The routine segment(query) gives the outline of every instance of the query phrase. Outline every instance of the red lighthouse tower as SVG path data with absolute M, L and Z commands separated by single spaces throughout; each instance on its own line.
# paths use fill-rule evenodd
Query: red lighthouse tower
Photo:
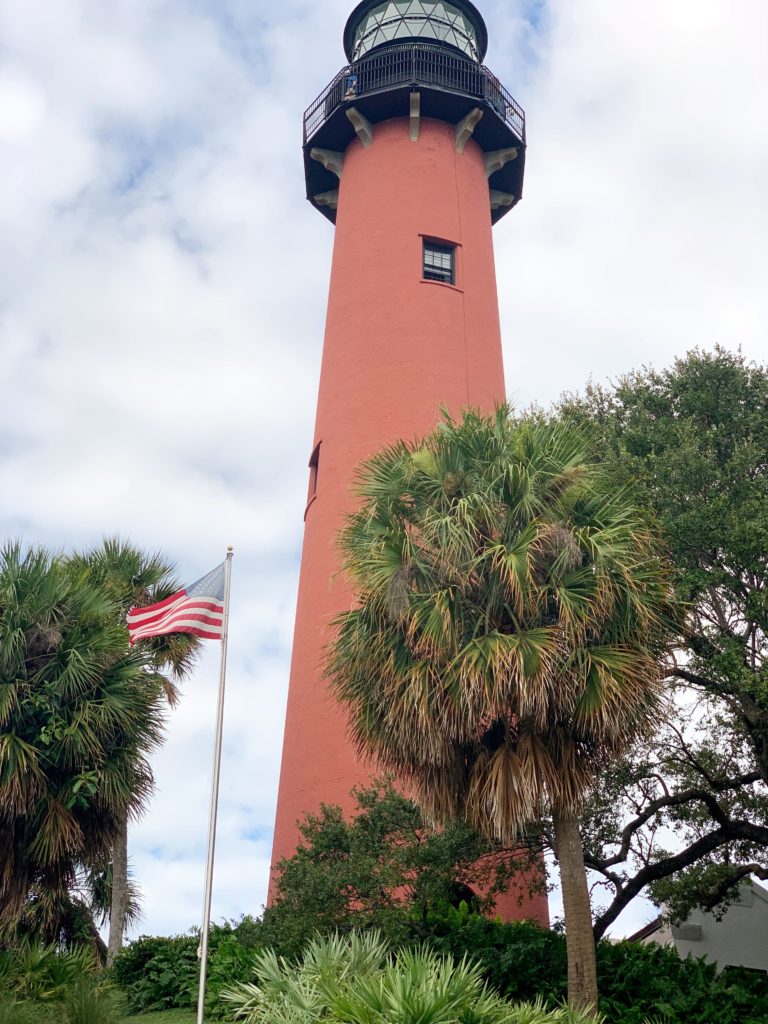
M 309 489 L 272 863 L 296 849 L 298 819 L 324 802 L 350 809 L 350 788 L 370 775 L 371 767 L 361 764 L 347 741 L 345 715 L 331 700 L 322 681 L 323 654 L 331 620 L 350 605 L 351 597 L 340 571 L 335 539 L 346 514 L 354 508 L 353 475 L 359 462 L 393 440 L 424 434 L 435 425 L 441 405 L 456 413 L 468 405 L 490 411 L 505 395 L 491 226 L 521 198 L 525 151 L 525 114 L 483 63 L 488 34 L 481 15 L 469 0 L 364 0 L 352 11 L 343 36 L 348 62 L 306 112 L 304 119 L 304 153 L 308 200 L 336 226 Z M 548 920 L 545 896 L 499 910 L 510 916 Z

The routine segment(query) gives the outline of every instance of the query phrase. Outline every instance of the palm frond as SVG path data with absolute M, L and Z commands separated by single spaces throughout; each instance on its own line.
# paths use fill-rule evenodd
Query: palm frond
M 357 591 L 360 606 L 340 617 L 328 654 L 328 676 L 333 692 L 349 709 L 351 734 L 358 748 L 412 783 L 434 818 L 463 812 L 486 833 L 508 838 L 548 803 L 575 810 L 604 759 L 619 752 L 654 717 L 661 702 L 658 665 L 675 620 L 667 567 L 642 510 L 635 509 L 627 492 L 617 493 L 589 457 L 584 438 L 563 425 L 517 418 L 504 406 L 489 418 L 470 411 L 457 421 L 446 416 L 433 434 L 413 442 L 393 445 L 363 465 L 356 481 L 362 504 L 339 536 L 345 567 Z

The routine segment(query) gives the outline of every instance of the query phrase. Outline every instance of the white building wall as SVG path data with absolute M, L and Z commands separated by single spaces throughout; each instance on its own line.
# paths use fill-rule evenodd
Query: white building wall
M 671 927 L 671 939 L 681 958 L 706 956 L 707 960 L 717 962 L 721 969 L 728 965 L 748 967 L 768 971 L 768 891 L 754 882 L 742 887 L 740 901 L 731 905 L 721 920 L 717 921 L 712 914 L 696 911 L 679 927 Z M 655 934 L 663 945 L 669 943 L 669 929 L 665 928 Z

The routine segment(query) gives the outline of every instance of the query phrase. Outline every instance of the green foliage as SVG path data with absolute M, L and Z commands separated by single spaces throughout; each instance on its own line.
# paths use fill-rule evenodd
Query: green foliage
M 566 955 L 564 939 L 561 935 L 528 922 L 506 924 L 472 912 L 464 904 L 456 909 L 450 908 L 445 912 L 432 912 L 429 919 L 430 932 L 426 941 L 431 949 L 460 958 L 466 955 L 481 964 L 484 976 L 496 992 L 512 1000 L 531 1000 L 541 998 L 552 1007 L 566 998 Z
M 64 1020 L 65 1024 L 119 1024 L 124 1012 L 123 998 L 117 991 L 93 976 L 84 976 L 69 986 L 65 992 L 63 1002 Z
M 17 1000 L 44 1003 L 48 1003 L 60 1000 L 67 989 L 93 972 L 95 966 L 92 954 L 83 948 L 65 952 L 53 945 L 45 945 L 35 942 L 25 942 L 18 946 L 0 950 L 0 985 Z
M 77 938 L 77 910 L 85 905 L 76 891 L 82 868 L 100 868 L 108 858 L 120 819 L 141 809 L 153 783 L 147 756 L 161 739 L 163 720 L 156 698 L 156 674 L 151 657 L 128 647 L 126 630 L 112 597 L 72 561 L 40 549 L 23 551 L 19 544 L 7 544 L 0 553 L 0 847 L 4 852 L 0 883 L 0 930 L 7 938 L 30 933 L 50 941 Z
M 583 396 L 568 396 L 559 412 L 589 434 L 617 488 L 631 486 L 659 525 L 674 563 L 674 585 L 688 609 L 684 633 L 669 679 L 675 710 L 670 724 L 647 746 L 638 748 L 627 761 L 602 776 L 602 787 L 585 820 L 587 844 L 593 868 L 617 853 L 616 837 L 648 808 L 652 810 L 634 829 L 624 868 L 614 860 L 611 869 L 621 878 L 625 899 L 640 890 L 630 879 L 651 884 L 651 894 L 679 919 L 695 907 L 720 909 L 737 894 L 739 880 L 751 871 L 768 877 L 768 498 L 768 367 L 747 362 L 742 355 L 719 348 L 711 353 L 694 350 L 662 372 L 646 368 L 627 375 L 609 387 L 589 386 Z M 693 849 L 684 863 L 670 864 L 669 853 Z M 675 834 L 678 847 L 665 851 L 661 837 Z M 604 913 L 598 922 L 598 931 L 610 920 Z M 610 913 L 622 909 L 615 900 Z
M 642 1024 L 647 1018 L 660 1017 L 668 1024 L 715 1024 L 757 1024 L 768 1020 L 768 975 L 729 967 L 718 976 L 715 966 L 699 960 L 681 960 L 673 950 L 648 944 L 602 941 L 597 944 L 597 964 L 600 1007 L 610 1024 Z M 504 924 L 461 910 L 433 918 L 429 947 L 459 957 L 465 955 L 477 962 L 492 988 L 511 1000 L 542 998 L 551 1008 L 564 998 L 566 989 L 565 937 L 525 922 Z
M 221 990 L 235 982 L 246 980 L 252 973 L 258 949 L 253 945 L 255 938 L 255 930 L 249 918 L 232 931 L 220 934 L 209 956 L 206 990 L 206 1009 L 209 1017 L 222 1016 L 224 1009 L 220 996 Z
M 482 832 L 512 843 L 549 803 L 562 814 L 575 812 L 596 771 L 644 728 L 659 700 L 658 658 L 668 638 L 669 590 L 653 537 L 627 494 L 610 486 L 605 471 L 592 464 L 588 445 L 574 428 L 516 417 L 504 406 L 489 418 L 467 411 L 459 422 L 446 417 L 424 441 L 397 444 L 368 459 L 359 471 L 360 510 L 348 519 L 340 539 L 347 572 L 360 605 L 338 617 L 338 632 L 329 649 L 328 674 L 333 693 L 347 708 L 354 740 L 399 776 L 413 783 L 421 803 L 435 820 L 466 819 Z
M 50 941 L 89 942 L 96 948 L 103 946 L 94 926 L 94 916 L 105 920 L 110 911 L 112 888 L 111 852 L 128 819 L 142 809 L 153 785 L 148 755 L 161 739 L 165 709 L 178 695 L 173 681 L 187 673 L 199 644 L 195 637 L 156 638 L 130 648 L 124 617 L 129 604 L 161 599 L 178 587 L 167 561 L 116 539 L 107 539 L 95 550 L 66 556 L 8 543 L 0 553 L 0 845 L 5 853 L 0 878 L 0 933 L 11 942 L 28 935 Z M 136 893 L 124 876 L 116 886 L 130 915 L 137 910 Z
M 108 975 L 124 993 L 133 1012 L 197 1006 L 199 980 L 198 935 L 194 934 L 171 937 L 142 937 L 121 949 Z M 260 933 L 260 924 L 245 916 L 237 925 L 213 925 L 210 931 L 206 994 L 207 998 L 207 1016 L 220 1015 L 223 1009 L 218 993 L 225 986 L 246 978 L 251 974 Z
M 38 1024 L 40 1017 L 35 1012 L 34 1008 L 16 1001 L 10 998 L 6 995 L 0 992 L 0 1024 Z
M 427 917 L 430 910 L 455 904 L 462 895 L 472 900 L 475 909 L 488 909 L 495 893 L 504 888 L 516 869 L 530 866 L 530 858 L 525 852 L 514 854 L 481 837 L 463 823 L 450 823 L 440 833 L 427 827 L 418 805 L 394 790 L 387 782 L 353 791 L 357 812 L 348 820 L 339 807 L 324 805 L 317 815 L 308 815 L 300 826 L 302 839 L 295 854 L 277 864 L 276 901 L 265 911 L 258 943 L 270 945 L 283 955 L 298 955 L 314 933 L 344 932 L 359 928 L 379 928 L 392 946 L 429 932 Z
M 667 1024 L 764 1024 L 768 1017 L 768 975 L 729 967 L 718 976 L 714 966 L 698 960 L 681 960 L 671 949 L 633 943 L 601 941 L 596 945 L 600 1007 L 610 1024 L 638 1024 L 655 1017 Z M 492 991 L 515 1004 L 515 1013 L 522 1014 L 518 1004 L 541 1002 L 550 1012 L 562 1004 L 566 993 L 566 960 L 564 936 L 526 922 L 508 924 L 471 912 L 466 905 L 429 913 L 427 933 L 422 937 L 411 931 L 406 946 L 413 952 L 428 950 L 438 956 L 475 963 Z M 151 1005 L 178 1006 L 190 1008 L 196 1004 L 197 981 L 196 938 L 188 936 L 180 939 L 141 939 L 122 950 L 111 976 L 129 994 L 147 1000 L 144 1004 L 131 999 L 134 1010 L 148 1010 Z M 243 936 L 247 957 L 231 956 L 231 943 L 238 942 L 237 929 L 215 929 L 209 974 L 212 979 L 206 1014 L 209 1019 L 226 1011 L 219 992 L 252 978 L 254 962 L 272 967 L 278 980 L 297 960 L 258 950 L 259 925 L 246 918 Z M 134 985 L 142 973 L 153 979 L 149 986 Z M 177 973 L 173 967 L 178 957 L 185 966 Z M 403 921 L 402 932 L 407 933 L 407 921 Z
M 110 969 L 110 974 L 115 983 L 125 992 L 131 1007 L 134 1011 L 194 1006 L 196 1002 L 199 967 L 197 957 L 198 939 L 196 935 L 169 937 L 151 937 L 143 936 L 127 945 L 121 950 Z
M 359 470 L 360 509 L 348 518 L 339 538 L 354 596 L 354 607 L 337 618 L 338 630 L 329 647 L 327 673 L 332 693 L 345 706 L 355 744 L 413 788 L 424 811 L 437 823 L 462 819 L 487 836 L 513 846 L 530 824 L 552 811 L 564 898 L 570 971 L 569 1000 L 580 1007 L 597 1004 L 589 901 L 576 816 L 599 771 L 648 730 L 661 709 L 661 669 L 679 617 L 656 538 L 626 490 L 615 488 L 603 466 L 596 465 L 581 432 L 565 424 L 515 416 L 503 406 L 491 417 L 467 410 L 457 422 L 447 415 L 423 441 L 397 443 L 368 459 Z
M 601 1009 L 618 1024 L 641 1024 L 646 1017 L 657 1016 L 671 1024 L 687 1024 L 692 1021 L 713 1022 L 720 1024 L 764 1024 L 768 1017 L 768 977 L 764 974 L 738 969 L 727 969 L 718 976 L 714 964 L 694 959 L 681 960 L 673 949 L 627 942 L 613 943 L 605 942 L 598 943 L 598 966 L 601 995 Z
M 458 1024 L 545 1024 L 570 1021 L 585 1024 L 595 1018 L 562 1009 L 549 1011 L 542 1005 L 513 1006 L 496 995 L 483 980 L 481 969 L 465 958 L 457 961 L 424 948 L 387 954 L 387 946 L 377 931 L 312 940 L 298 965 L 278 957 L 270 950 L 257 956 L 254 982 L 241 984 L 221 993 L 234 1010 L 237 1018 L 249 1024 L 307 1024 L 326 1021 L 347 1024 Z
M 127 1017 L 122 1021 L 122 1024 L 195 1024 L 196 1016 L 193 1011 L 181 1010 L 169 1010 L 167 1011 L 159 1011 Z

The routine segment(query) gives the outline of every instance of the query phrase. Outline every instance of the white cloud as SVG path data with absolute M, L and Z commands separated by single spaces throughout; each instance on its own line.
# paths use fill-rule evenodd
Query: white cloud
M 341 32 L 352 3 L 147 0 L 5 1 L 2 14 L 3 69 L 0 75 L 0 304 L 0 518 L 3 532 L 58 546 L 79 546 L 116 531 L 177 558 L 181 577 L 193 581 L 236 545 L 228 707 L 214 914 L 220 918 L 258 910 L 265 893 L 306 486 L 333 230 L 305 203 L 300 144 L 301 113 L 343 63 Z M 527 4 L 519 1 L 484 5 L 491 38 L 488 64 L 529 112 L 529 143 L 525 199 L 494 231 L 509 395 L 520 404 L 551 401 L 563 390 L 651 361 L 662 366 L 693 345 L 742 344 L 747 354 L 764 358 L 768 139 L 759 103 L 768 90 L 768 12 L 761 0 L 605 4 L 597 0 Z M 212 650 L 169 720 L 168 742 L 156 759 L 158 791 L 147 816 L 133 829 L 133 863 L 147 897 L 142 931 L 184 930 L 199 919 L 217 673 Z

